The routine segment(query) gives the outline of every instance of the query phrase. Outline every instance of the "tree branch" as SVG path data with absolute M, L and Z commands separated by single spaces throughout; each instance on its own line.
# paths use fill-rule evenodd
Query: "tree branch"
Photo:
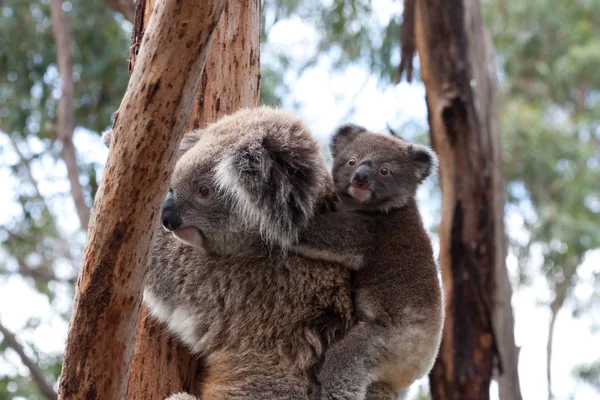
M 19 157 L 19 164 L 21 165 L 25 172 L 27 180 L 32 186 L 34 190 L 36 198 L 41 202 L 49 216 L 52 230 L 55 235 L 60 238 L 61 234 L 56 224 L 55 218 L 46 200 L 41 193 L 37 182 L 34 176 L 33 176 L 30 159 L 26 158 L 24 154 L 20 150 L 17 143 L 11 134 L 5 128 L 0 126 L 0 131 L 3 131 L 8 137 L 15 152 Z M 71 264 L 75 266 L 74 258 L 67 241 L 61 238 L 59 242 L 64 256 L 68 259 Z
M 135 5 L 134 1 L 130 0 L 104 0 L 105 4 L 109 7 L 118 12 L 122 14 L 125 19 L 134 24 L 135 16 Z
M 17 340 L 15 334 L 10 331 L 0 322 L 0 332 L 4 337 L 4 341 L 8 347 L 12 348 L 19 356 L 22 362 L 29 370 L 33 380 L 42 394 L 47 398 L 51 400 L 54 400 L 58 398 L 57 394 L 51 386 L 46 380 L 45 375 L 41 368 L 26 354 L 24 348 Z
M 399 83 L 401 79 L 403 72 L 406 71 L 406 79 L 408 83 L 412 82 L 413 64 L 414 55 L 416 51 L 415 32 L 415 0 L 404 0 L 403 19 L 401 29 L 401 36 L 400 40 L 401 44 L 401 61 L 396 74 L 396 82 Z
M 82 230 L 87 231 L 90 215 L 90 211 L 85 201 L 82 185 L 79 181 L 79 169 L 77 163 L 75 147 L 73 143 L 74 121 L 74 104 L 73 61 L 71 49 L 71 42 L 67 17 L 62 8 L 62 0 L 50 0 L 50 6 L 53 34 L 56 46 L 58 68 L 61 78 L 61 87 L 62 93 L 58 103 L 57 122 L 57 138 L 62 142 L 62 157 L 66 165 L 72 195 Z

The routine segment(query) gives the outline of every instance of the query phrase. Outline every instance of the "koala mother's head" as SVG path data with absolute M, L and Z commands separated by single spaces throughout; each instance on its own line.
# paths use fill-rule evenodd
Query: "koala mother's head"
M 184 243 L 218 253 L 229 253 L 236 244 L 261 239 L 269 245 L 286 249 L 296 241 L 298 233 L 307 226 L 321 200 L 331 189 L 332 182 L 316 142 L 302 122 L 289 114 L 269 108 L 244 109 L 224 118 L 202 130 L 195 131 L 185 137 L 180 147 L 180 157 L 176 164 L 169 191 L 162 210 L 162 224 Z

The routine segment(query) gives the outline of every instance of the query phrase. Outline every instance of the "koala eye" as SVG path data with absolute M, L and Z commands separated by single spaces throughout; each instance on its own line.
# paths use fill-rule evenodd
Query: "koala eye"
M 352 166 L 356 164 L 356 158 L 353 157 L 349 159 L 348 164 Z
M 382 167 L 380 170 L 381 175 L 385 175 L 384 176 L 389 174 L 389 169 L 386 167 Z
M 210 192 L 210 188 L 209 190 L 208 186 L 202 186 L 199 191 L 199 195 L 201 198 L 205 198 L 209 196 Z

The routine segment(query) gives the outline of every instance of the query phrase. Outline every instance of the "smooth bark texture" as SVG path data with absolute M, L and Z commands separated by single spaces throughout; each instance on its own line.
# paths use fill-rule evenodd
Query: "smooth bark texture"
M 174 162 L 174 158 L 200 79 L 214 31 L 226 0 L 180 0 L 159 2 L 152 13 L 134 71 L 114 124 L 111 147 L 102 183 L 96 197 L 76 290 L 74 311 L 69 331 L 59 390 L 62 399 L 125 399 L 143 282 L 150 256 L 150 251 L 157 225 L 160 206 L 166 192 Z
M 14 350 L 20 358 L 22 363 L 27 367 L 30 372 L 32 380 L 36 385 L 41 393 L 49 400 L 55 400 L 58 396 L 52 387 L 47 381 L 44 373 L 34 360 L 33 360 L 27 355 L 23 346 L 19 342 L 13 332 L 0 323 L 0 332 L 4 338 L 3 339 L 4 344 Z
M 259 67 L 260 7 L 259 0 L 229 0 L 220 20 L 201 80 L 201 85 L 195 96 L 192 111 L 186 123 L 186 129 L 201 128 L 225 115 L 243 107 L 252 107 L 258 105 L 260 71 Z M 169 394 L 183 391 L 194 394 L 200 394 L 202 366 L 198 360 L 168 332 L 165 326 L 158 323 L 149 316 L 144 306 L 139 319 L 127 395 L 127 400 L 142 400 L 163 399 Z M 156 4 L 154 0 L 146 0 L 144 4 L 138 5 L 138 9 L 145 13 L 145 22 Z M 143 39 L 141 50 L 147 44 Z
M 61 95 L 58 104 L 56 127 L 57 137 L 62 146 L 61 155 L 66 165 L 71 193 L 82 230 L 87 232 L 90 215 L 90 210 L 86 203 L 82 185 L 79 180 L 79 168 L 77 162 L 76 151 L 73 143 L 74 123 L 74 92 L 73 71 L 74 65 L 71 47 L 71 41 L 67 17 L 62 8 L 63 0 L 50 0 L 50 8 L 53 34 L 56 47 L 58 68 L 61 79 Z
M 503 223 L 503 177 L 497 115 L 496 83 L 492 47 L 482 23 L 478 0 L 422 0 L 416 2 L 414 13 L 415 39 L 426 95 L 432 144 L 440 156 L 440 179 L 442 190 L 442 219 L 440 227 L 440 259 L 446 299 L 446 318 L 440 354 L 430 375 L 431 392 L 434 399 L 487 399 L 495 361 L 498 371 L 508 370 L 510 374 L 501 374 L 501 399 L 520 399 L 510 297 L 511 293 L 505 266 L 505 243 Z M 494 323 L 501 322 L 511 325 L 502 327 L 501 334 L 496 337 Z M 410 69 L 410 60 L 403 60 L 402 69 Z M 494 283 L 498 280 L 502 281 L 501 292 Z

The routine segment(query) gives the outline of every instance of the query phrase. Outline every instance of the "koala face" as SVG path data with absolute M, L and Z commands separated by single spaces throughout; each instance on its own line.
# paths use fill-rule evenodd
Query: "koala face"
M 334 183 L 343 203 L 352 208 L 356 208 L 386 211 L 404 206 L 410 198 L 414 197 L 419 184 L 437 169 L 437 157 L 433 151 L 424 146 L 408 143 L 394 137 L 371 133 L 364 128 L 354 125 L 345 125 L 338 129 L 332 140 L 331 147 L 334 160 L 333 165 L 333 175 Z
M 316 142 L 301 121 L 283 112 L 268 108 L 241 110 L 200 131 L 196 131 L 186 136 L 181 146 L 169 192 L 163 205 L 162 216 L 162 225 L 183 242 L 218 254 L 237 253 L 242 249 L 259 247 L 263 244 L 274 245 L 284 250 L 296 242 L 298 233 L 308 225 L 324 196 L 331 191 L 332 182 Z
M 188 155 L 184 154 L 177 163 L 166 199 L 163 205 L 161 219 L 162 225 L 184 243 L 189 245 L 203 248 L 207 251 L 221 254 L 234 250 L 241 251 L 236 245 L 241 245 L 240 241 L 234 238 L 242 233 L 242 219 L 215 180 L 214 164 L 216 160 L 208 154 L 204 157 L 194 157 L 194 152 Z M 195 132 L 198 150 L 205 148 L 201 138 L 202 132 Z M 253 234 L 249 230 L 244 236 L 243 244 L 249 244 L 249 238 Z M 260 239 L 258 233 L 254 231 L 254 243 Z M 190 143 L 195 139 L 187 138 Z

